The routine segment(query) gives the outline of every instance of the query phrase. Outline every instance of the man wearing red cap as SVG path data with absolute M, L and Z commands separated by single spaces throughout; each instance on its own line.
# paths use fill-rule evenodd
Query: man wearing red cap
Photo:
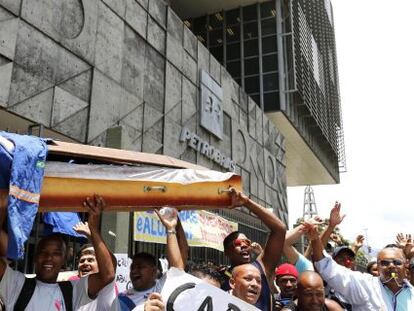
M 280 293 L 275 296 L 275 310 L 281 310 L 282 308 L 293 300 L 296 290 L 297 286 L 298 272 L 294 265 L 288 263 L 284 263 L 275 269 L 275 284 L 280 288 Z

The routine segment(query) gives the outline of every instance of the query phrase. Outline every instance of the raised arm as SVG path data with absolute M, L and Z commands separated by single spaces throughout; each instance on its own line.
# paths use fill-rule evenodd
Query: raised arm
M 342 223 L 343 220 L 346 215 L 341 215 L 341 203 L 337 202 L 335 202 L 335 204 L 330 213 L 329 223 L 325 230 L 323 232 L 321 236 L 321 241 L 324 248 L 325 248 L 328 242 L 331 235 L 334 231 L 337 226 Z
M 337 226 L 342 222 L 345 216 L 346 215 L 341 215 L 341 203 L 337 202 L 335 202 L 335 204 L 330 213 L 330 216 L 328 225 L 322 233 L 320 237 L 323 248 L 325 248 L 329 240 L 331 235 L 334 231 Z M 305 253 L 305 258 L 310 258 L 312 254 L 312 244 L 309 244 L 307 249 Z
M 88 283 L 88 293 L 91 297 L 96 296 L 101 289 L 114 280 L 115 276 L 115 269 L 113 263 L 113 254 L 110 252 L 100 234 L 99 227 L 100 219 L 102 210 L 105 205 L 104 199 L 100 196 L 96 195 L 92 198 L 87 198 L 83 204 L 89 208 L 88 224 L 90 231 L 90 239 L 95 251 L 96 260 L 98 264 L 99 272 L 89 276 Z
M 183 227 L 179 217 L 178 216 L 176 230 L 177 234 L 177 238 L 180 251 L 181 254 L 184 267 L 186 266 L 188 255 L 189 248 L 188 244 Z
M 299 255 L 299 253 L 293 245 L 304 233 L 305 232 L 305 228 L 303 224 L 301 224 L 296 227 L 290 230 L 286 233 L 285 244 L 284 242 L 283 252 L 287 259 L 289 263 L 293 264 L 294 265 L 298 259 Z
M 357 235 L 357 236 L 354 243 L 353 243 L 351 248 L 354 252 L 356 254 L 358 253 L 359 249 L 363 246 L 365 238 L 364 237 L 364 236 L 360 234 L 361 235 Z
M 257 260 L 262 263 L 268 275 L 272 274 L 282 254 L 286 231 L 286 225 L 273 213 L 259 204 L 253 201 L 243 193 L 233 188 L 230 188 L 230 193 L 232 196 L 232 206 L 244 206 L 257 216 L 270 230 L 270 234 L 266 243 L 264 250 Z
M 161 214 L 160 211 L 156 210 L 155 211 L 163 225 L 165 226 L 167 235 L 167 257 L 170 267 L 174 267 L 179 269 L 184 270 L 185 266 L 182 254 L 180 249 L 178 240 L 177 235 L 178 211 L 175 209 L 173 209 L 173 213 L 171 215 Z M 184 232 L 181 233 L 184 234 Z

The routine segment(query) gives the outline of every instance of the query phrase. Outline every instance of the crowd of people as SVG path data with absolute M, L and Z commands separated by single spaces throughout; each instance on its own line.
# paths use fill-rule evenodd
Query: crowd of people
M 355 263 L 358 252 L 365 240 L 359 235 L 353 245 L 340 245 L 335 234 L 336 229 L 344 219 L 339 202 L 332 208 L 329 219 L 325 222 L 320 217 L 314 217 L 301 222 L 288 232 L 284 223 L 272 212 L 253 201 L 243 193 L 231 188 L 232 206 L 243 206 L 260 219 L 269 230 L 269 237 L 264 245 L 253 242 L 242 232 L 232 232 L 223 241 L 224 253 L 231 265 L 219 267 L 213 263 L 188 263 L 188 244 L 176 210 L 172 216 L 155 211 L 166 230 L 166 251 L 169 269 L 183 270 L 207 283 L 224 291 L 263 311 L 294 310 L 301 311 L 338 310 L 409 311 L 414 309 L 414 244 L 410 235 L 398 234 L 395 243 L 386 246 L 378 253 L 377 258 L 369 262 L 365 272 L 357 271 Z M 148 253 L 133 253 L 130 269 L 131 288 L 119 293 L 115 283 L 116 260 L 100 235 L 99 224 L 102 211 L 105 204 L 104 198 L 96 195 L 85 200 L 84 204 L 89 210 L 87 223 L 79 223 L 74 229 L 88 238 L 89 243 L 82 246 L 78 254 L 78 275 L 65 282 L 56 281 L 66 261 L 67 247 L 61 235 L 54 234 L 43 237 L 37 245 L 34 258 L 36 277 L 30 278 L 10 267 L 6 259 L 0 260 L 0 296 L 4 304 L 2 310 L 132 310 L 159 311 L 168 310 L 165 297 L 161 293 L 167 278 L 167 273 L 159 275 L 158 259 Z M 2 224 L 0 234 L 0 252 L 4 259 L 7 252 L 7 232 L 5 223 L 6 192 L 0 193 L 0 220 Z M 295 243 L 302 238 L 308 242 L 308 247 L 302 255 L 295 247 Z

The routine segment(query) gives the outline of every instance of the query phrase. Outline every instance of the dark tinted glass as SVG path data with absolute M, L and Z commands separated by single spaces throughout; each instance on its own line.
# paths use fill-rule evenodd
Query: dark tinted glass
M 228 44 L 226 49 L 227 57 L 227 61 L 237 59 L 241 58 L 240 57 L 240 43 L 235 43 L 233 44 Z
M 204 16 L 202 17 L 200 17 L 193 20 L 193 28 L 195 33 L 205 32 L 206 28 L 206 17 Z
M 245 89 L 246 93 L 250 94 L 251 93 L 256 93 L 260 91 L 260 87 L 259 76 L 253 76 L 255 77 L 251 77 L 245 78 Z
M 276 73 L 272 74 L 269 74 L 263 75 L 263 90 L 266 91 L 272 91 L 277 90 L 279 89 L 278 80 L 278 74 Z
M 227 63 L 226 67 L 229 73 L 234 77 L 240 77 L 241 73 L 241 70 L 240 61 L 236 61 L 232 62 L 227 62 Z
M 256 56 L 256 58 L 250 59 L 245 59 L 244 63 L 245 67 L 245 75 L 251 75 L 258 74 L 259 72 L 259 60 Z
M 252 39 L 254 40 L 246 40 L 244 43 L 244 53 L 245 57 L 253 56 L 258 55 L 258 40 L 256 39 Z
M 271 36 L 262 39 L 262 50 L 263 54 L 275 52 L 277 51 L 277 41 L 276 36 Z
M 209 16 L 209 25 L 214 28 L 219 28 L 223 26 L 223 14 L 220 12 L 213 14 Z
M 261 7 L 261 17 L 263 18 L 267 17 L 274 16 L 276 15 L 275 6 L 275 1 L 272 0 L 272 1 L 265 2 L 260 5 Z
M 240 18 L 239 14 L 240 10 L 239 9 L 236 9 L 226 12 L 226 21 L 227 25 L 230 25 L 240 23 Z
M 272 34 L 276 34 L 276 20 L 273 18 L 269 19 L 263 20 L 261 22 L 261 26 L 262 36 L 264 36 Z
M 270 93 L 264 94 L 264 107 L 265 111 L 274 110 L 280 110 L 279 97 L 277 92 L 274 92 Z
M 212 45 L 222 44 L 223 42 L 223 30 L 221 29 L 216 29 L 218 30 L 213 30 L 209 32 L 210 39 L 209 44 Z
M 254 5 L 252 5 L 245 7 L 242 8 L 243 12 L 243 20 L 244 22 L 254 20 L 258 19 L 257 18 L 257 8 L 255 3 Z
M 263 56 L 263 72 L 265 72 L 276 71 L 278 67 L 277 58 L 277 54 L 275 54 L 271 55 Z
M 244 30 L 243 28 L 244 34 L 244 39 L 248 39 L 255 38 L 258 36 L 258 27 L 257 22 L 252 22 L 244 24 Z
M 240 41 L 240 30 L 239 26 L 233 26 L 231 27 L 227 27 L 226 32 L 226 38 L 228 43 L 238 41 Z

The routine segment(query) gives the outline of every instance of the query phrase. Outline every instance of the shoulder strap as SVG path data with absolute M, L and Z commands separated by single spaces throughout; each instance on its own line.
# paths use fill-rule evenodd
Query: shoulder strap
M 65 310 L 68 311 L 72 311 L 73 309 L 72 298 L 73 300 L 73 290 L 72 283 L 69 281 L 61 281 L 63 282 L 58 282 L 58 284 L 62 293 L 65 305 Z
M 119 302 L 120 300 L 121 310 L 124 311 L 133 310 L 135 307 L 136 306 L 134 302 L 128 297 L 124 294 L 122 293 L 118 295 Z
M 36 284 L 36 279 L 34 278 L 27 278 L 26 276 L 23 286 L 17 299 L 13 310 L 16 311 L 24 311 L 26 307 L 31 299 L 35 290 Z

